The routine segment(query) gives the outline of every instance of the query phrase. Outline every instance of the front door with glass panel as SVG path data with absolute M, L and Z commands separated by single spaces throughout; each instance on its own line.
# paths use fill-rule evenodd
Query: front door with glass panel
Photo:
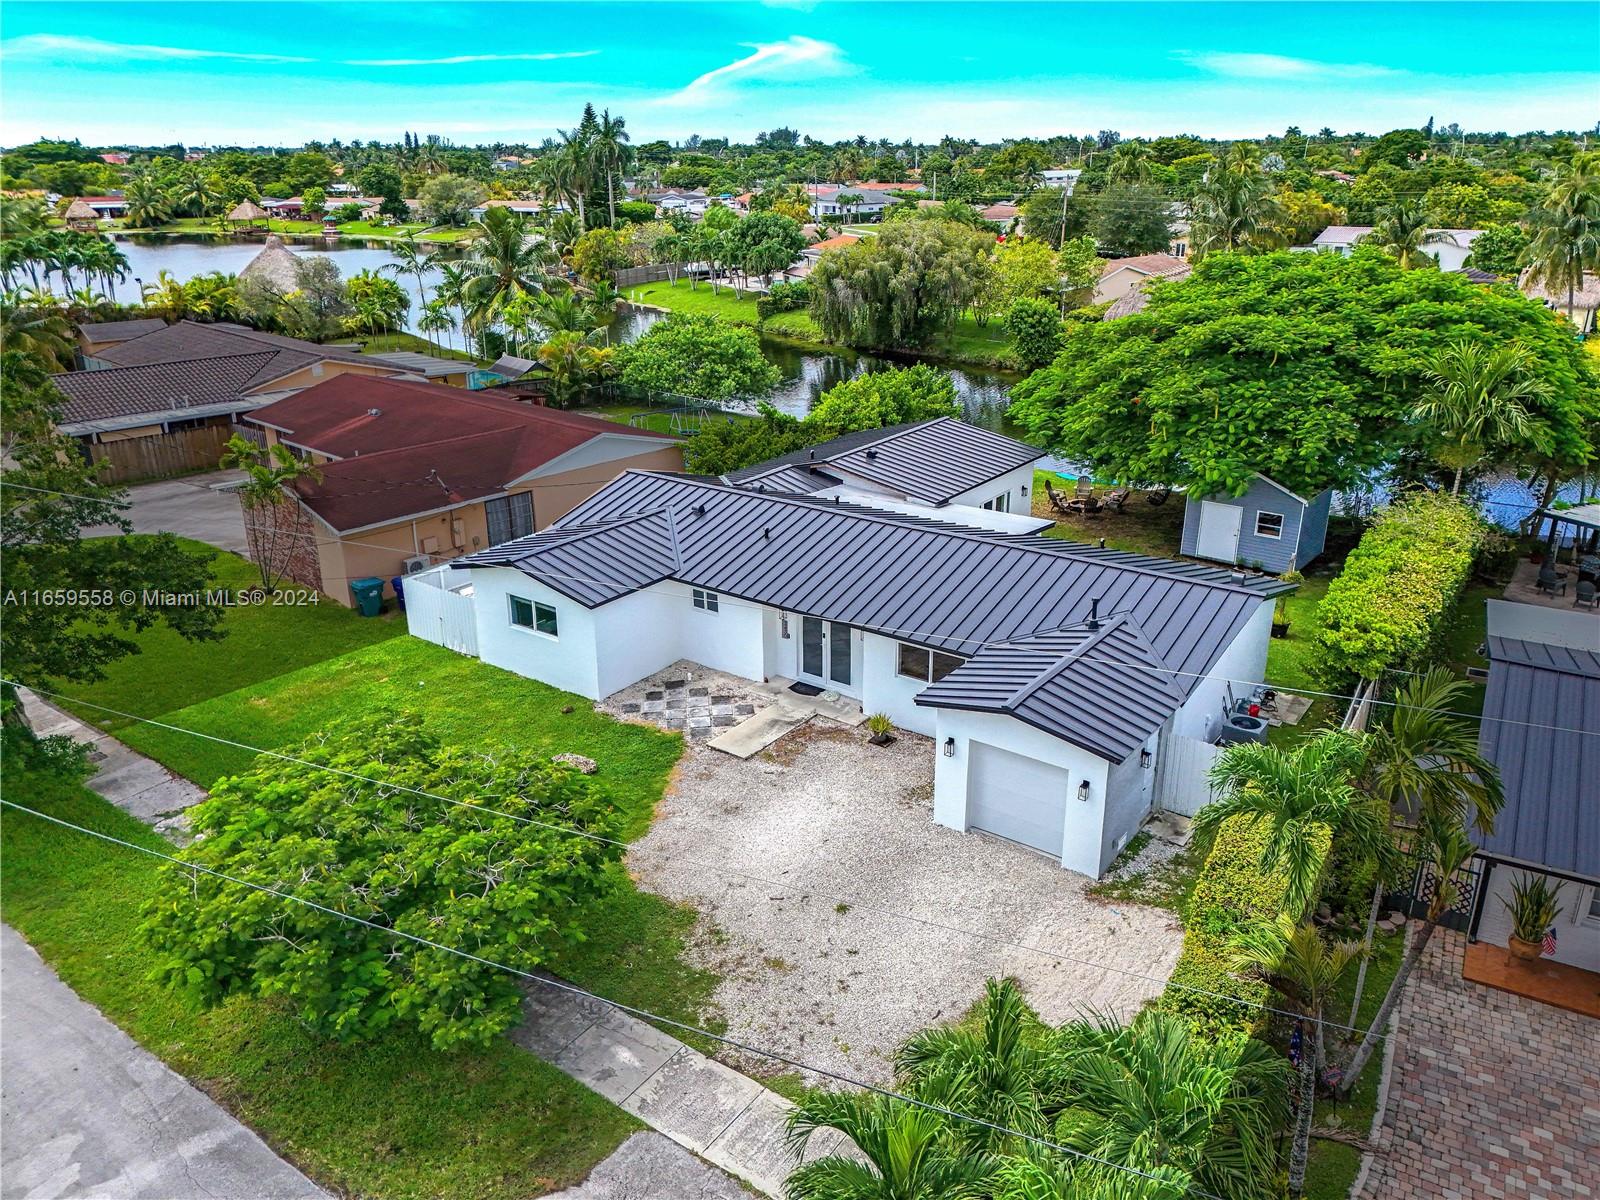
M 802 678 L 815 684 L 848 692 L 854 691 L 852 655 L 853 643 L 851 626 L 804 615 L 801 620 L 801 638 L 799 672 Z

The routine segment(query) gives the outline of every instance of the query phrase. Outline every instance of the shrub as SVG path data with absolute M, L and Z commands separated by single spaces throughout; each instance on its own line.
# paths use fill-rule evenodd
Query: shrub
M 1018 362 L 1024 369 L 1033 370 L 1052 361 L 1060 349 L 1063 338 L 1063 322 L 1054 304 L 1041 298 L 1022 298 L 1013 302 L 1007 312 L 1004 321 L 1004 328 L 1013 345 Z
M 1399 500 L 1381 513 L 1346 560 L 1318 608 L 1320 628 L 1313 645 L 1312 672 L 1331 690 L 1345 690 L 1363 679 L 1376 679 L 1386 670 L 1407 668 L 1422 662 L 1437 641 L 1442 628 L 1469 579 L 1484 526 L 1475 512 L 1459 499 L 1440 493 L 1420 492 Z
M 1275 918 L 1284 911 L 1289 882 L 1281 873 L 1265 874 L 1260 865 L 1270 826 L 1235 816 L 1221 824 L 1187 907 L 1183 948 L 1160 1005 L 1188 1020 L 1199 1033 L 1212 1037 L 1243 1031 L 1253 1033 L 1262 1022 L 1262 1006 L 1271 1000 L 1271 989 L 1265 981 L 1236 975 L 1231 968 L 1237 953 L 1232 942 L 1242 930 Z M 1325 857 L 1329 845 L 1324 832 L 1320 850 Z
M 773 284 L 767 294 L 757 298 L 757 314 L 762 321 L 778 313 L 802 310 L 808 306 L 810 293 L 808 284 L 803 279 L 791 282 L 778 282 Z

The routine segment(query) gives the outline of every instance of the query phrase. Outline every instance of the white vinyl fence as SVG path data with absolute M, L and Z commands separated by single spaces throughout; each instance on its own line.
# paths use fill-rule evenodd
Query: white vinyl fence
M 1190 737 L 1172 736 L 1163 739 L 1157 764 L 1156 805 L 1161 810 L 1192 817 L 1213 798 L 1207 776 L 1221 748 Z
M 405 577 L 403 581 L 408 629 L 412 635 L 473 657 L 478 655 L 472 581 L 470 572 L 443 565 Z

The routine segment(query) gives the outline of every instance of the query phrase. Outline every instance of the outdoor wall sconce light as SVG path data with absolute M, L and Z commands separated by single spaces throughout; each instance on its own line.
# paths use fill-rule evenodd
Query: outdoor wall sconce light
M 1020 486 L 1020 494 L 1026 496 L 1028 493 L 1028 486 L 1025 484 Z
M 1090 784 L 1088 780 L 1084 780 L 1079 783 L 1077 790 L 1077 797 L 1080 802 L 1087 802 L 1089 798 Z
M 789 620 L 787 612 L 780 615 L 780 634 L 781 638 L 786 640 L 790 638 Z
M 943 752 L 945 757 L 954 757 L 955 741 L 954 737 L 947 737 L 943 744 Z
M 1140 767 L 1143 769 L 1149 769 L 1152 761 L 1152 753 L 1147 749 L 1142 749 L 1140 753 Z

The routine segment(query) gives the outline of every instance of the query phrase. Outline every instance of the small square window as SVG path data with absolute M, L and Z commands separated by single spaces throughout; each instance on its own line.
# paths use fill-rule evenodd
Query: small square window
M 535 627 L 537 631 L 552 637 L 558 636 L 558 624 L 556 611 L 552 606 L 541 603 L 535 603 Z
M 1282 514 L 1265 511 L 1257 511 L 1255 530 L 1257 536 L 1276 539 L 1281 538 L 1283 533 L 1284 518 Z
M 516 626 L 533 630 L 552 637 L 558 636 L 558 623 L 556 611 L 553 606 L 540 602 L 535 602 L 513 595 L 508 598 L 509 602 L 511 623 Z
M 937 683 L 963 664 L 965 660 L 961 657 L 938 652 L 934 652 L 931 657 L 931 681 Z
M 898 643 L 897 674 L 920 681 L 927 681 L 929 669 L 930 652 L 924 648 L 904 643 Z
M 694 607 L 710 612 L 719 612 L 719 599 L 718 594 L 714 592 L 696 588 L 693 592 L 693 603 Z
M 509 600 L 511 624 L 531 629 L 534 625 L 534 615 L 532 602 L 518 596 L 510 596 Z

